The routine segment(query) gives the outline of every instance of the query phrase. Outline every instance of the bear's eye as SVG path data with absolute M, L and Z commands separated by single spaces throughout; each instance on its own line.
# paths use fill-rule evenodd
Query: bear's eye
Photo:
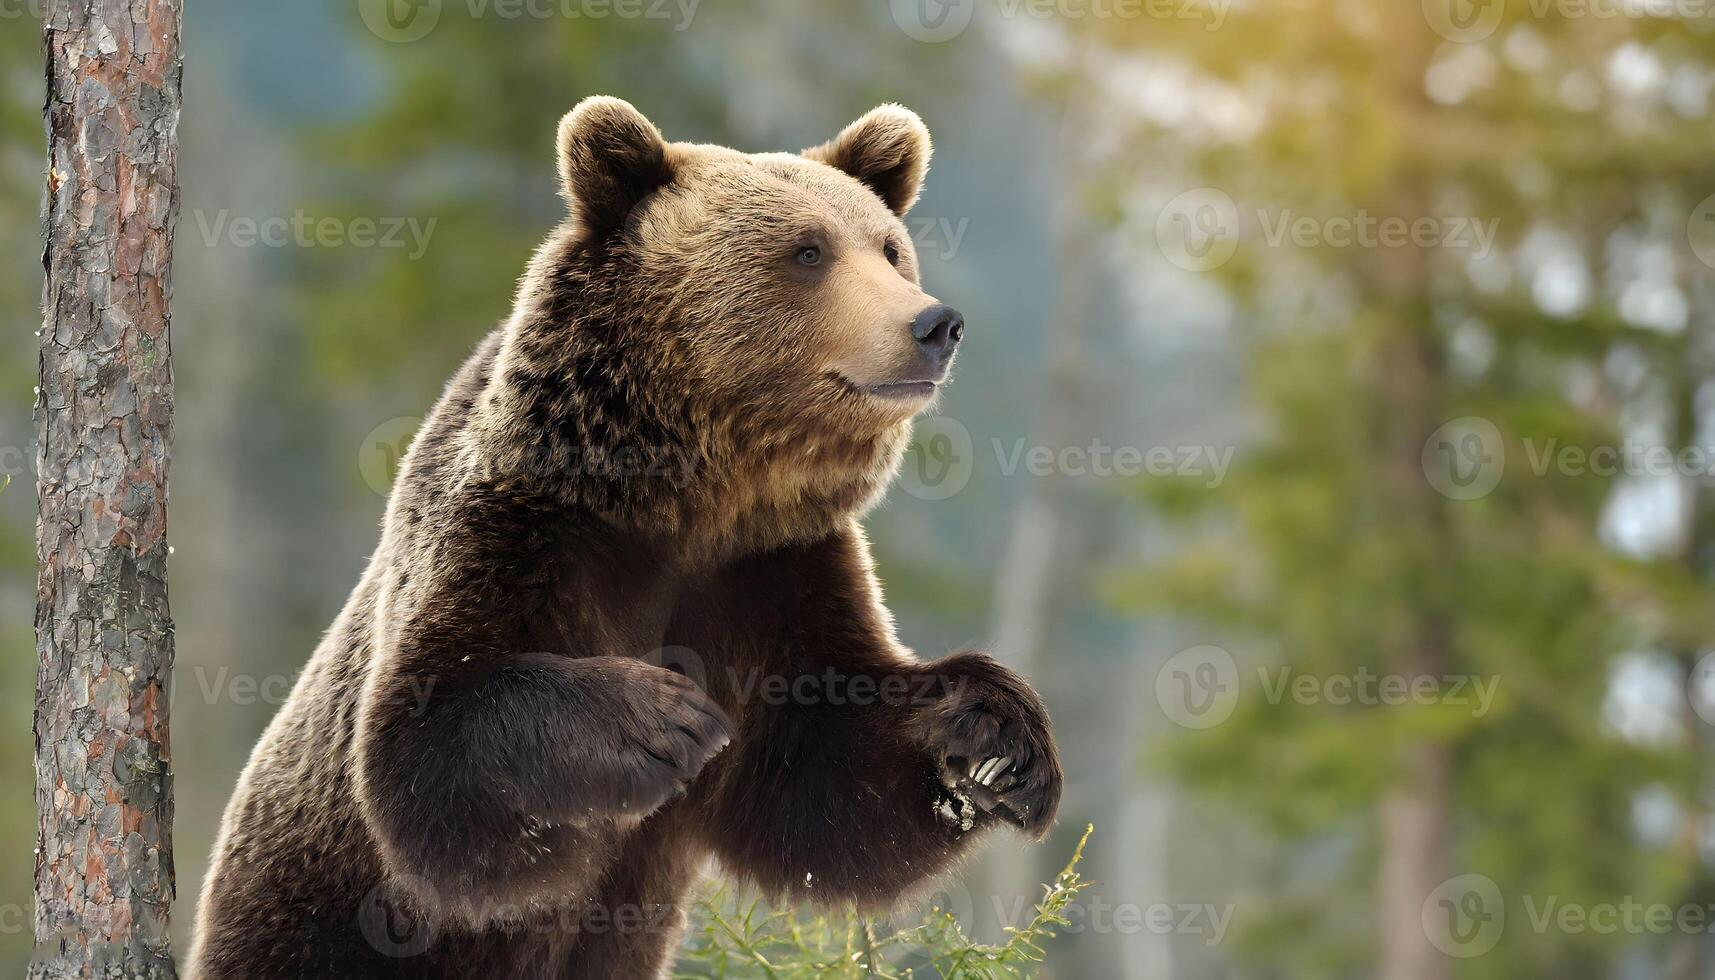
M 822 261 L 822 252 L 820 247 L 813 245 L 801 247 L 795 254 L 796 261 L 802 266 L 816 266 Z
M 884 244 L 884 255 L 889 263 L 894 266 L 898 266 L 900 258 L 900 251 L 896 243 L 889 241 Z

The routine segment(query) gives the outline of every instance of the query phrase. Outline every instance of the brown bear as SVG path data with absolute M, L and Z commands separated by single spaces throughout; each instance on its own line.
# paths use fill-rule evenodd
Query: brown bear
M 880 906 L 948 867 L 989 827 L 1007 822 L 1040 839 L 1054 819 L 1063 778 L 1044 705 L 1024 680 L 981 652 L 922 662 L 896 639 L 859 521 L 895 474 L 915 416 L 934 401 L 965 328 L 959 314 L 924 293 L 903 216 L 915 202 L 930 159 L 930 137 L 917 115 L 893 104 L 875 109 L 825 144 L 797 155 L 665 142 L 656 127 L 623 100 L 585 99 L 560 124 L 557 161 L 570 215 L 533 258 L 510 315 L 453 377 L 404 461 L 369 568 L 255 750 L 228 807 L 200 905 L 192 977 L 654 977 L 669 969 L 684 927 L 687 894 L 708 862 L 780 899 Z

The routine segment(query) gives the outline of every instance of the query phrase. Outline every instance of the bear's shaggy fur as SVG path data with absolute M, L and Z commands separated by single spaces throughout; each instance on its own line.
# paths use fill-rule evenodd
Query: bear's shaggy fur
M 914 113 L 885 105 L 805 154 L 757 154 L 668 142 L 626 102 L 592 97 L 561 122 L 558 163 L 571 215 L 531 262 L 510 320 L 486 339 L 452 380 L 405 459 L 370 567 L 251 757 L 228 809 L 200 905 L 193 977 L 652 977 L 668 970 L 685 922 L 683 902 L 707 860 L 781 898 L 881 905 L 947 867 L 988 827 L 1006 821 L 1039 838 L 1052 822 L 1063 780 L 1045 709 L 1025 681 L 980 652 L 922 662 L 896 640 L 857 520 L 880 496 L 947 365 L 923 353 L 924 295 L 901 217 L 914 203 L 930 157 L 929 136 Z

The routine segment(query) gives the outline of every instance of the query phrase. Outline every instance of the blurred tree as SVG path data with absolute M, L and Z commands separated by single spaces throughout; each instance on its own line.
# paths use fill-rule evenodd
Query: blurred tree
M 1630 651 L 1708 641 L 1713 606 L 1705 571 L 1644 555 L 1603 533 L 1625 482 L 1555 454 L 1639 436 L 1643 397 L 1705 343 L 1708 313 L 1688 314 L 1701 278 L 1685 225 L 1707 188 L 1709 34 L 1674 17 L 1601 17 L 1555 5 L 1326 3 L 1233 6 L 1218 30 L 1179 15 L 1069 25 L 1083 59 L 1136 85 L 1172 84 L 1190 106 L 1142 105 L 1133 151 L 1160 164 L 1144 221 L 1174 264 L 1213 275 L 1254 324 L 1252 377 L 1263 433 L 1219 492 L 1191 497 L 1165 484 L 1148 487 L 1155 507 L 1233 522 L 1240 531 L 1125 581 L 1126 597 L 1194 617 L 1258 652 L 1239 664 L 1282 665 L 1310 678 L 1425 677 L 1444 695 L 1453 676 L 1497 684 L 1490 711 L 1444 696 L 1422 703 L 1341 705 L 1244 682 L 1230 721 L 1177 739 L 1170 756 L 1181 771 L 1299 844 L 1275 865 L 1242 873 L 1270 898 L 1268 916 L 1250 916 L 1252 952 L 1279 973 L 1431 980 L 1448 975 L 1606 977 L 1643 936 L 1531 927 L 1525 903 L 1676 902 L 1708 874 L 1691 855 L 1666 853 L 1637 828 L 1638 804 L 1662 790 L 1696 814 L 1708 803 L 1685 742 L 1636 741 L 1614 726 L 1612 674 Z M 1480 23 L 1447 18 L 1448 10 L 1479 11 Z
M 0 31 L 0 256 L 0 307 L 12 322 L 39 329 L 42 281 L 40 204 L 43 180 L 42 60 L 40 23 L 32 19 Z M 36 382 L 35 343 L 15 335 L 21 356 L 0 358 L 0 465 L 0 644 L 13 651 L 33 648 L 30 626 L 35 595 L 34 503 L 30 464 L 32 389 Z M 28 781 L 33 754 L 27 721 L 33 709 L 34 658 L 19 656 L 0 659 L 0 717 L 15 736 L 0 739 L 0 769 L 19 788 Z M 12 916 L 12 928 L 0 928 L 0 966 L 21 973 L 31 948 L 27 901 L 32 889 L 33 858 L 20 846 L 0 859 L 0 910 Z M 0 839 L 32 840 L 36 831 L 33 795 L 16 791 L 0 809 Z
M 99 6 L 65 0 L 47 10 L 49 168 L 45 224 L 47 281 L 37 414 L 38 461 L 37 758 L 36 942 L 30 977 L 174 977 L 167 918 L 174 885 L 171 843 L 172 805 L 167 693 L 174 645 L 167 601 L 166 478 L 172 411 L 169 333 L 170 267 L 177 206 L 177 130 L 182 66 L 179 57 L 180 7 L 177 0 L 140 0 Z

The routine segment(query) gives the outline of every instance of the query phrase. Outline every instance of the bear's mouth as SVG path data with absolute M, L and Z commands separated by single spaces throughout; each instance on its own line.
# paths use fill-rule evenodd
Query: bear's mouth
M 907 381 L 885 384 L 863 386 L 862 390 L 879 397 L 894 399 L 914 399 L 932 397 L 938 387 L 935 381 Z
M 842 387 L 856 394 L 897 402 L 925 401 L 933 398 L 944 378 L 940 381 L 926 380 L 913 380 L 883 383 L 862 383 L 855 381 L 836 370 L 829 372 L 829 376 Z

